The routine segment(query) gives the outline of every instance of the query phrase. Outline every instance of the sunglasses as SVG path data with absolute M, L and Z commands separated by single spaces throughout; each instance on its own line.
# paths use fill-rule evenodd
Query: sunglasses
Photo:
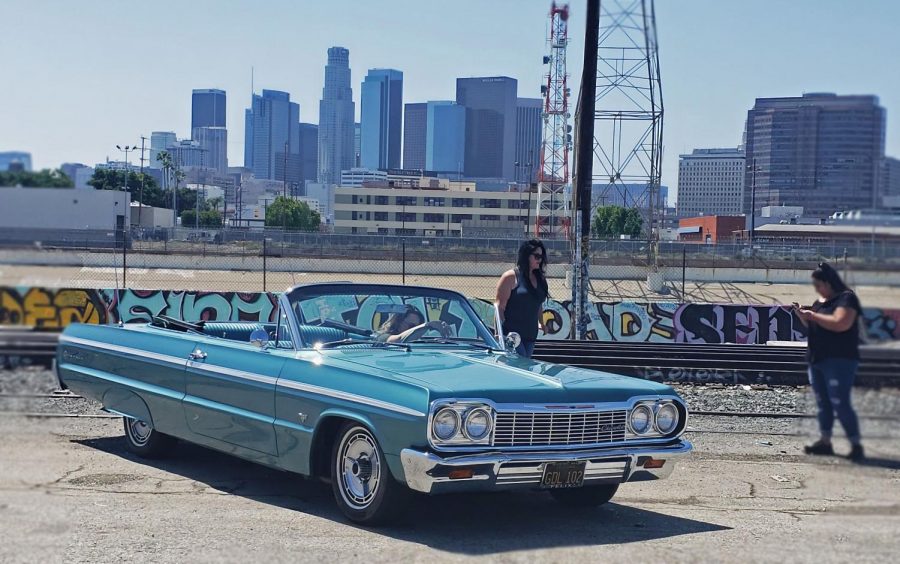
M 543 253 L 537 252 L 538 253 L 533 253 L 531 256 L 539 260 L 543 260 L 544 258 L 544 257 Z

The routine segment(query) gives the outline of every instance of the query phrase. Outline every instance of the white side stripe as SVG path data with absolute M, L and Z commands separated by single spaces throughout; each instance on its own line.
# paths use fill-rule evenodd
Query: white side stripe
M 59 337 L 59 343 L 67 343 L 76 344 L 127 354 L 180 365 L 186 365 L 187 359 L 142 350 L 98 341 L 63 335 Z
M 350 393 L 289 380 L 280 379 L 277 385 L 315 394 L 336 398 L 356 403 L 360 403 L 413 416 L 424 416 L 425 414 L 416 410 L 399 405 Z

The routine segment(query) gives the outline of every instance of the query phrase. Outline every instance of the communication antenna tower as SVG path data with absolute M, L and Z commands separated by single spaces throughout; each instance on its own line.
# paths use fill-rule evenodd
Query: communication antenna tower
M 570 233 L 569 203 L 571 199 L 569 193 L 569 153 L 572 141 L 568 98 L 570 94 L 566 64 L 566 53 L 568 41 L 568 5 L 557 6 L 554 2 L 549 13 L 549 33 L 548 38 L 549 52 L 542 60 L 548 66 L 544 84 L 540 87 L 544 98 L 542 117 L 543 122 L 540 175 L 538 179 L 538 195 L 535 213 L 535 235 L 542 238 L 567 237 Z

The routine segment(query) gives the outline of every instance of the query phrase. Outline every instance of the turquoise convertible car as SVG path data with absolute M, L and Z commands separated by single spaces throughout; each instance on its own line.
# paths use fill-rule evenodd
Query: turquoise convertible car
M 463 295 L 442 289 L 366 284 L 335 283 L 300 286 L 280 295 L 275 323 L 187 321 L 158 316 L 148 323 L 112 326 L 72 324 L 61 335 L 56 361 L 61 384 L 101 402 L 106 410 L 123 416 L 127 448 L 141 456 L 160 456 L 179 438 L 272 467 L 330 481 L 337 504 L 348 518 L 359 523 L 377 523 L 398 514 L 411 491 L 428 494 L 509 489 L 545 490 L 563 504 L 594 505 L 608 502 L 622 482 L 660 479 L 669 475 L 676 460 L 692 449 L 681 437 L 688 416 L 685 404 L 669 386 L 618 375 L 534 361 L 512 353 L 519 336 L 492 333 Z

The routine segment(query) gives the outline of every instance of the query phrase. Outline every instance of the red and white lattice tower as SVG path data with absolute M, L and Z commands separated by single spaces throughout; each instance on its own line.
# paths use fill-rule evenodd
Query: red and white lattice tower
M 541 167 L 538 179 L 538 196 L 536 206 L 535 235 L 542 238 L 565 237 L 569 236 L 569 152 L 571 144 L 571 133 L 568 99 L 570 91 L 567 83 L 566 56 L 568 37 L 567 23 L 569 12 L 568 5 L 558 6 L 553 2 L 549 15 L 549 34 L 548 38 L 549 52 L 543 59 L 548 68 L 542 90 L 544 95 Z

